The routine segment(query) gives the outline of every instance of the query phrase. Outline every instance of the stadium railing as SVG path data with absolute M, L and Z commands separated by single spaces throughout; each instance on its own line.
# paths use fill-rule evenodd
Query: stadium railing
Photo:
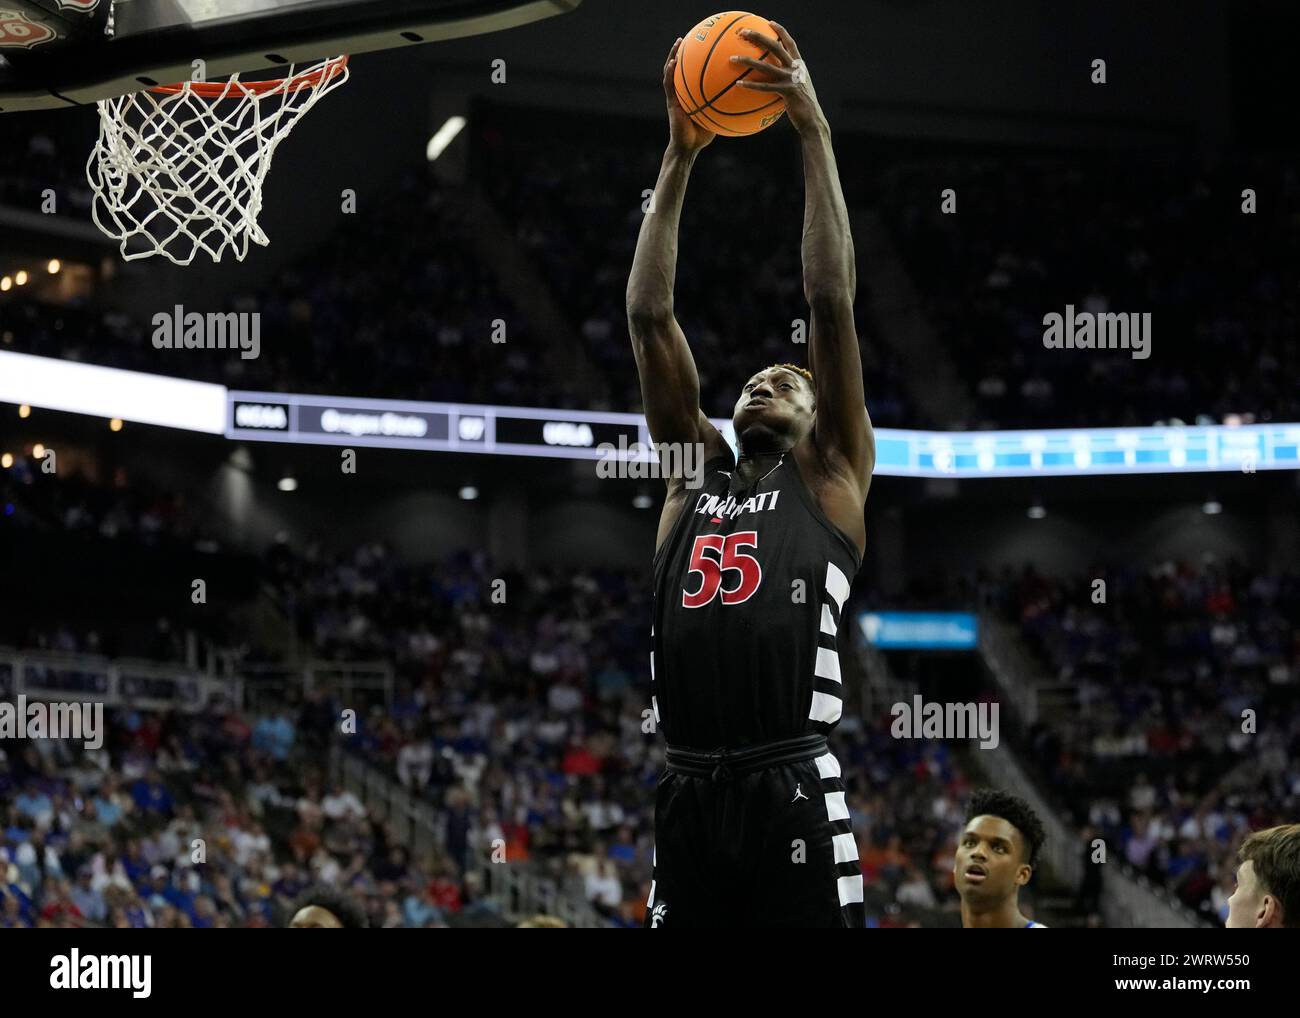
M 1109 870 L 1102 890 L 1102 908 L 1109 925 L 1133 928 L 1177 928 L 1206 927 L 1210 925 L 1180 903 L 1171 899 L 1165 891 L 1131 869 L 1125 863 Z
M 862 716 L 870 720 L 888 711 L 892 704 L 909 701 L 909 695 L 905 688 L 895 677 L 884 654 L 862 636 L 857 626 L 852 626 L 850 630 L 852 644 L 855 650 L 863 677 L 861 688 Z
M 1014 751 L 1005 743 L 980 758 L 994 784 L 1026 799 L 1041 816 L 1049 838 L 1043 852 L 1045 863 L 1057 877 L 1077 889 L 1083 878 L 1082 834 L 1064 819 L 1064 813 L 1041 793 L 1021 765 Z M 1112 854 L 1106 866 L 1101 896 L 1101 911 L 1108 925 L 1116 927 L 1162 928 L 1187 928 L 1207 926 L 1196 914 L 1132 869 L 1121 857 Z M 1037 666 L 1006 624 L 983 613 L 981 617 L 980 651 L 991 674 L 1014 705 L 1021 725 L 1027 726 L 1039 717 L 1040 691 L 1058 688 L 1056 684 L 1036 684 L 1033 679 Z
M 282 705 L 289 690 L 305 694 L 319 688 L 332 691 L 344 707 L 359 708 L 358 714 L 375 702 L 391 707 L 395 686 L 393 667 L 387 662 L 334 662 L 313 660 L 294 665 L 243 665 L 231 677 L 202 673 L 177 664 L 129 659 L 115 659 L 80 652 L 32 651 L 0 646 L 0 697 L 11 700 L 22 694 L 32 700 L 97 702 L 109 707 L 129 705 L 145 710 L 198 712 L 219 700 L 250 713 L 261 714 Z
M 1120 928 L 1190 928 L 1207 926 L 1193 912 L 1174 900 L 1165 892 L 1134 872 L 1117 856 L 1106 867 L 1101 896 L 1100 908 L 1108 926 Z M 1004 745 L 980 756 L 994 784 L 1027 800 L 1042 819 L 1047 832 L 1047 841 L 1043 853 L 1045 863 L 1054 874 L 1072 887 L 1078 887 L 1083 877 L 1082 841 L 1080 836 L 1039 793 L 1033 783 L 1021 768 L 1012 751 Z
M 1038 681 L 1038 667 L 1023 647 L 1010 626 L 991 612 L 985 611 L 979 615 L 979 650 L 985 662 L 1005 693 L 1011 700 L 1020 719 L 1027 726 L 1035 724 L 1039 719 L 1041 692 L 1052 684 Z
M 415 857 L 421 858 L 445 844 L 445 822 L 433 805 L 410 794 L 401 784 L 367 762 L 346 752 L 336 743 L 331 747 L 330 764 L 332 776 L 355 794 L 377 819 L 389 824 L 399 842 Z M 482 876 L 485 893 L 496 902 L 504 915 L 514 922 L 540 913 L 562 919 L 571 927 L 592 928 L 610 925 L 580 896 L 566 891 L 552 878 L 533 872 L 528 864 L 480 862 L 472 863 Z
M 239 667 L 237 687 L 238 702 L 242 708 L 254 713 L 263 713 L 284 702 L 286 694 L 292 691 L 304 695 L 318 689 L 328 690 L 334 694 L 342 707 L 355 709 L 361 717 L 371 705 L 380 704 L 386 708 L 392 705 L 395 687 L 394 669 L 390 663 L 382 661 L 351 662 L 308 660 L 294 664 L 247 664 Z
M 345 752 L 337 743 L 330 750 L 330 764 L 332 776 L 358 797 L 375 818 L 389 825 L 398 841 L 415 857 L 424 857 L 445 843 L 445 824 L 432 803 L 413 796 L 399 783 L 360 758 Z
M 236 703 L 236 683 L 234 679 L 195 672 L 181 665 L 125 659 L 111 659 L 97 655 L 70 652 L 26 651 L 0 647 L 0 694 L 7 698 L 22 696 L 39 701 L 73 701 L 101 703 L 108 707 L 129 705 L 146 710 L 198 712 L 220 698 Z
M 895 246 L 888 229 L 878 213 L 857 208 L 852 212 L 852 226 L 859 250 L 864 252 L 868 274 L 861 289 L 869 296 L 867 304 L 875 328 L 874 335 L 891 345 L 907 369 L 906 377 L 911 384 L 909 393 L 926 420 L 939 423 L 943 427 L 966 427 L 978 416 L 970 391 L 958 374 L 949 352 L 943 345 L 925 311 L 925 303 Z
M 611 925 L 580 899 L 564 892 L 553 879 L 532 872 L 525 866 L 486 863 L 480 869 L 487 894 L 498 902 L 504 913 L 516 921 L 539 914 L 561 919 L 571 928 L 599 928 Z

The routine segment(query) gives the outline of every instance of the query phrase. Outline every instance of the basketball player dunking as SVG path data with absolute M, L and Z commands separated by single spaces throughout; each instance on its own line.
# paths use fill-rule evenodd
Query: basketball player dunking
M 627 291 L 628 318 L 648 424 L 655 442 L 702 448 L 703 485 L 689 490 L 682 476 L 668 478 L 654 561 L 652 705 L 667 742 L 667 768 L 657 788 L 654 870 L 646 926 L 863 927 L 862 879 L 839 767 L 825 740 L 841 716 L 843 696 L 836 642 L 847 595 L 865 546 L 864 506 L 875 458 L 874 437 L 866 410 L 853 307 L 856 279 L 852 241 L 828 126 L 794 42 L 782 26 L 770 22 L 774 34 L 749 33 L 781 66 L 738 58 L 774 74 L 770 82 L 741 81 L 741 86 L 781 94 L 802 147 L 807 192 L 802 251 L 804 292 L 810 307 L 810 371 L 788 365 L 766 367 L 744 381 L 733 414 L 739 459 L 700 409 L 697 367 L 673 312 L 677 233 L 687 178 L 696 156 L 715 136 L 693 124 L 676 101 L 672 80 L 679 39 L 663 68 L 671 135 L 655 190 L 655 211 L 643 219 Z

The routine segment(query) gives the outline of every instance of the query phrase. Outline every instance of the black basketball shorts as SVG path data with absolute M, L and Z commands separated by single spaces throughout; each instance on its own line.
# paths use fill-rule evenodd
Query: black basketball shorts
M 704 752 L 670 746 L 656 795 L 654 867 L 645 927 L 863 928 L 865 922 L 862 877 L 839 765 L 822 735 L 808 735 L 733 751 Z

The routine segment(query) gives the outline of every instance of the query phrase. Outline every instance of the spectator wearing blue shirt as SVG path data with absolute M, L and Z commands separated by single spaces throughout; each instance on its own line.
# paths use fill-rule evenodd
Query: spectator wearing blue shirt
M 442 924 L 445 920 L 442 911 L 432 903 L 422 887 L 414 880 L 404 881 L 406 892 L 402 905 L 403 920 L 407 928 L 425 928 L 430 922 Z
M 117 791 L 115 781 L 110 777 L 104 780 L 93 800 L 96 818 L 100 823 L 109 828 L 115 827 L 123 818 L 124 812 L 114 799 L 114 795 Z
M 610 845 L 607 854 L 609 859 L 616 863 L 623 865 L 634 865 L 637 861 L 638 854 L 632 829 L 625 826 L 619 829 L 616 840 Z
M 49 796 L 39 789 L 38 785 L 34 781 L 29 783 L 22 793 L 17 796 L 14 803 L 20 814 L 29 818 L 39 825 L 47 825 L 53 813 L 53 803 Z
M 284 865 L 280 877 L 272 886 L 273 893 L 278 897 L 291 901 L 297 897 L 307 887 L 309 882 L 300 875 L 296 864 L 289 862 Z
M 122 865 L 128 879 L 134 886 L 138 886 L 146 877 L 149 871 L 149 862 L 145 859 L 139 840 L 131 839 L 128 843 L 121 859 Z
M 75 883 L 71 888 L 69 896 L 88 922 L 103 924 L 107 918 L 108 910 L 102 894 L 93 887 L 92 872 L 88 867 L 83 867 L 79 872 Z
M 287 760 L 295 741 L 295 726 L 283 709 L 274 715 L 262 718 L 253 729 L 252 740 L 254 748 L 267 753 L 280 762 Z
M 25 897 L 19 897 L 20 892 L 10 884 L 6 889 L 0 891 L 0 928 L 34 928 L 30 916 L 30 908 L 24 908 Z
M 197 917 L 195 906 L 195 895 L 183 886 L 184 875 L 179 873 L 174 880 L 169 878 L 167 868 L 157 864 L 151 872 L 153 879 L 153 890 L 155 894 L 160 895 L 163 901 L 186 914 L 192 924 Z
M 203 929 L 215 928 L 219 914 L 213 900 L 205 895 L 200 895 L 195 899 L 193 907 L 189 914 L 192 928 Z
M 133 784 L 131 790 L 132 798 L 142 813 L 170 817 L 173 811 L 173 799 L 156 771 L 150 773 L 147 779 L 141 779 Z

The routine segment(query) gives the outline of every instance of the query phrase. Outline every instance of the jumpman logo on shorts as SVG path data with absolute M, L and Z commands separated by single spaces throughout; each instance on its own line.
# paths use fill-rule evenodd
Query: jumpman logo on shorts
M 801 783 L 796 785 L 795 795 L 792 801 L 792 803 L 797 801 L 802 798 L 803 799 L 808 800 L 809 797 L 803 794 L 801 790 Z

